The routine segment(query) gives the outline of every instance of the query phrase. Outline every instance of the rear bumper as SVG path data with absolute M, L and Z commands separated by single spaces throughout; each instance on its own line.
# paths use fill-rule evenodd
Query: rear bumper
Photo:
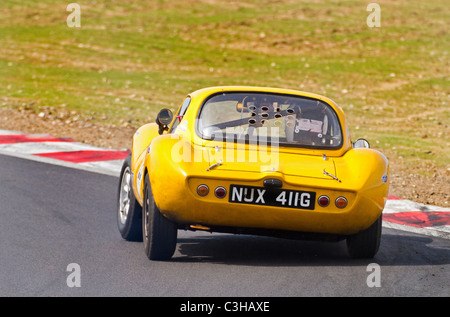
M 369 227 L 381 215 L 386 199 L 388 189 L 386 184 L 365 189 L 352 190 L 333 180 L 318 180 L 305 178 L 300 180 L 303 185 L 299 186 L 299 177 L 283 177 L 283 189 L 292 190 L 311 191 L 316 193 L 315 206 L 313 210 L 262 205 L 244 204 L 229 202 L 230 190 L 230 185 L 235 184 L 262 187 L 267 175 L 248 173 L 257 178 L 237 179 L 216 178 L 211 172 L 211 177 L 193 177 L 181 175 L 177 178 L 171 178 L 171 182 L 164 186 L 164 190 L 159 186 L 152 186 L 158 193 L 154 192 L 156 202 L 162 213 L 168 218 L 181 225 L 200 225 L 208 227 L 213 231 L 221 231 L 232 232 L 235 227 L 236 231 L 255 232 L 269 232 L 273 231 L 300 232 L 340 235 L 348 235 L 356 233 Z M 348 201 L 346 208 L 339 208 L 335 206 L 334 202 L 339 196 L 344 196 Z M 330 199 L 330 204 L 326 207 L 318 206 L 317 199 L 322 195 L 327 195 Z M 214 189 L 220 185 L 228 191 L 224 198 L 217 198 L 214 193 Z M 210 189 L 208 194 L 203 197 L 197 194 L 197 187 L 205 183 Z M 276 173 L 271 173 L 270 178 L 277 177 Z

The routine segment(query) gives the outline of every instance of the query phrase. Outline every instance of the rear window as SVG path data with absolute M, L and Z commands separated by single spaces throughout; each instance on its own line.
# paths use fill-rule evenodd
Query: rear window
M 201 138 L 209 140 L 240 141 L 238 140 L 277 142 L 282 145 L 312 148 L 339 148 L 342 144 L 342 136 L 340 124 L 336 114 L 332 108 L 324 102 L 319 100 L 288 95 L 278 95 L 280 94 L 230 92 L 218 94 L 211 97 L 204 103 L 200 112 L 197 125 L 197 132 Z

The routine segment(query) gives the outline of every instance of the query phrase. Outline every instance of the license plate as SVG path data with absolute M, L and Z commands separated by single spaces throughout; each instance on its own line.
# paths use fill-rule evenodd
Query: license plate
M 261 205 L 283 207 L 314 210 L 315 205 L 316 192 L 289 190 L 276 188 L 256 187 L 252 186 L 230 185 L 229 198 L 229 202 L 234 203 Z

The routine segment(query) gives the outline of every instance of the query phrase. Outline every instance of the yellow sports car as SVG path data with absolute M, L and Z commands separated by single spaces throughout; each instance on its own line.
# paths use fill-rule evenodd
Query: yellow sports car
M 226 86 L 201 89 L 187 95 L 174 116 L 169 109 L 160 110 L 155 123 L 149 123 L 138 129 L 133 138 L 132 151 L 124 162 L 120 176 L 117 213 L 119 231 L 125 240 L 143 240 L 146 254 L 150 260 L 169 260 L 175 251 L 178 230 L 204 230 L 214 232 L 263 235 L 299 239 L 315 239 L 337 241 L 346 239 L 348 252 L 351 257 L 373 257 L 378 251 L 381 233 L 381 215 L 388 195 L 388 162 L 384 154 L 369 148 L 368 142 L 363 139 L 352 142 L 344 114 L 341 108 L 328 98 L 314 94 L 285 89 L 238 86 Z

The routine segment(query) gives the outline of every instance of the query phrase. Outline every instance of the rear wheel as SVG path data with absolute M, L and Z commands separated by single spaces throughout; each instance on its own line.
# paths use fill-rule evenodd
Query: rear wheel
M 347 237 L 347 248 L 349 255 L 353 258 L 373 258 L 378 251 L 380 243 L 381 238 L 382 224 L 382 216 L 380 216 L 370 227 L 358 233 L 351 236 Z
M 118 203 L 117 208 L 117 222 L 119 231 L 124 239 L 130 241 L 142 241 L 142 209 L 138 202 L 137 202 L 133 192 L 132 185 L 131 162 L 131 153 L 125 160 L 121 169 L 117 200 Z
M 158 209 L 154 200 L 148 174 L 145 176 L 143 211 L 142 215 L 143 237 L 144 246 L 147 257 L 151 260 L 170 260 L 175 251 L 177 239 L 177 225 L 162 215 L 159 209 Z

